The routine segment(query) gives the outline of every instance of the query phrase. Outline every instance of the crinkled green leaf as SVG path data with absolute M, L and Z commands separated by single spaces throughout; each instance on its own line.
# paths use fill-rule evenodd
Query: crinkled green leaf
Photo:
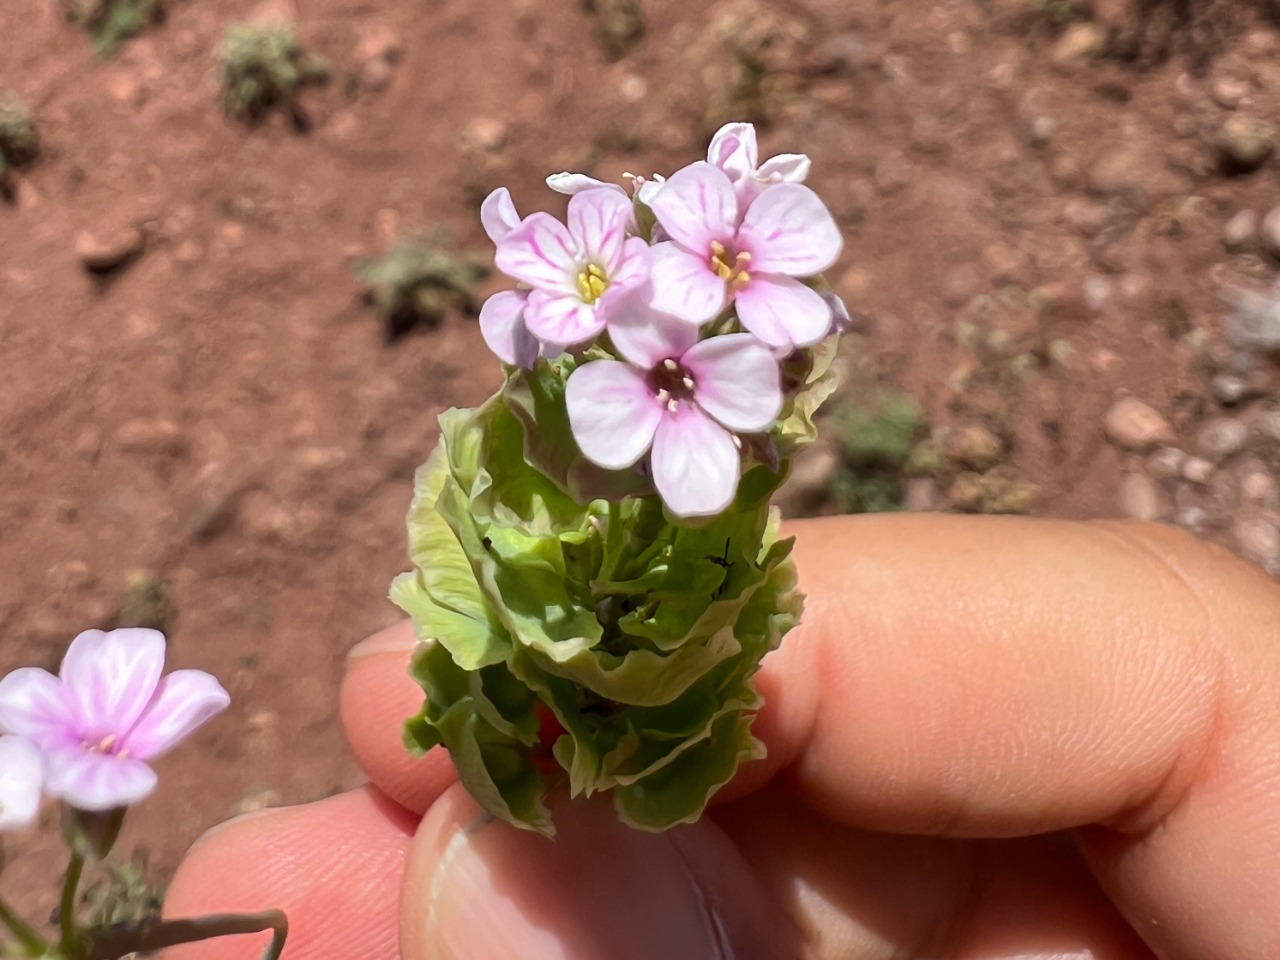
M 833 364 L 838 349 L 839 335 L 833 334 L 812 347 L 808 369 L 804 374 L 801 387 L 786 406 L 773 432 L 782 458 L 789 458 L 815 441 L 818 433 L 815 418 L 817 411 L 837 388 L 838 383 Z

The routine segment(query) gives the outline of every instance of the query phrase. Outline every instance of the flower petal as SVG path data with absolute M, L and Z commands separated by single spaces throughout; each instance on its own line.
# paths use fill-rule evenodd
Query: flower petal
M 164 666 L 165 638 L 159 631 L 141 628 L 124 628 L 105 633 L 98 630 L 85 631 L 75 638 L 65 654 L 60 671 L 65 696 L 78 721 L 78 732 L 82 737 L 91 739 L 110 734 L 122 735 L 134 725 L 154 694 Z
M 682 364 L 692 375 L 695 382 L 694 398 L 697 404 L 723 425 L 733 431 L 756 432 L 768 430 L 781 410 L 783 400 L 779 367 L 769 348 L 748 332 L 713 337 L 694 345 L 683 357 Z
M 673 412 L 665 413 L 655 435 L 651 460 L 655 484 L 664 502 L 673 513 L 683 517 L 708 516 L 720 513 L 731 504 L 736 493 L 740 472 L 740 456 L 730 434 L 694 404 L 682 404 Z
M 14 734 L 32 741 L 43 748 L 65 744 L 77 738 L 77 717 L 60 681 L 43 669 L 27 667 L 15 670 L 0 680 L 0 732 Z
M 652 306 L 659 311 L 676 317 L 691 324 L 700 325 L 712 319 L 725 308 L 727 297 L 724 280 L 713 271 L 707 257 L 693 254 L 676 243 L 668 241 L 651 247 Z
M 121 739 L 121 749 L 141 760 L 148 760 L 166 751 L 229 705 L 231 697 L 214 677 L 202 671 L 186 669 L 174 671 L 161 679 L 154 697 L 135 726 Z
M 781 182 L 802 183 L 807 177 L 811 164 L 810 158 L 803 154 L 780 154 L 764 162 L 756 172 L 756 179 L 769 184 Z
M 46 792 L 67 801 L 74 808 L 89 811 L 103 811 L 134 804 L 148 796 L 155 788 L 157 781 L 156 773 L 142 760 L 72 747 L 46 753 Z
M 546 185 L 555 192 L 571 196 L 590 189 L 607 188 L 621 192 L 625 195 L 625 191 L 621 186 L 596 179 L 581 173 L 562 172 L 546 177 Z
M 623 362 L 610 360 L 596 360 L 582 365 L 571 374 L 566 385 L 566 404 L 572 432 L 583 454 L 594 463 L 608 469 L 619 469 L 631 466 L 649 449 L 662 416 L 662 408 L 647 383 L 643 372 Z
M 833 292 L 819 294 L 832 310 L 833 322 L 833 328 L 835 332 L 840 333 L 846 332 L 852 326 L 852 320 L 846 304 L 840 296 Z
M 789 277 L 773 275 L 755 275 L 749 283 L 737 291 L 735 302 L 736 311 L 743 327 L 770 346 L 776 347 L 808 345 L 817 342 L 830 330 L 832 323 L 832 308 L 820 295 L 800 282 Z
M 498 243 L 495 258 L 496 265 L 504 273 L 535 288 L 575 295 L 577 290 L 576 279 L 580 270 L 578 249 L 567 228 L 548 213 L 537 212 L 526 218 Z
M 708 148 L 707 161 L 729 174 L 731 181 L 754 174 L 758 161 L 758 148 L 755 128 L 751 123 L 735 122 L 723 125 L 713 137 Z
M 478 320 L 482 335 L 487 345 L 504 363 L 531 369 L 539 353 L 539 345 L 536 339 L 526 328 L 523 317 L 528 291 L 504 291 L 492 295 L 482 306 Z
M 500 187 L 491 192 L 482 203 L 480 212 L 481 222 L 489 238 L 495 245 L 501 242 L 521 221 L 509 191 L 506 187 Z
M 582 261 L 600 265 L 611 282 L 622 263 L 627 230 L 634 220 L 634 205 L 623 191 L 602 188 L 584 191 L 573 195 L 569 201 L 566 220 L 569 232 L 573 237 L 580 252 Z
M 609 335 L 615 347 L 624 359 L 648 371 L 667 359 L 678 359 L 698 341 L 698 327 L 673 316 L 654 310 L 644 295 L 638 293 L 625 298 L 611 314 L 608 323 Z
M 604 329 L 605 319 L 595 307 L 582 301 L 575 295 L 563 295 L 547 293 L 536 289 L 529 293 L 524 314 L 524 321 L 529 332 L 539 340 L 568 346 L 591 340 Z
M 39 808 L 43 781 L 43 758 L 37 746 L 28 740 L 17 736 L 0 736 L 0 831 L 20 828 L 28 825 L 34 820 Z
M 725 172 L 701 160 L 686 167 L 669 177 L 650 204 L 656 218 L 671 238 L 700 256 L 709 256 L 712 241 L 731 242 L 737 228 L 738 204 L 731 181 Z
M 751 272 L 777 273 L 795 277 L 811 276 L 828 268 L 836 261 L 842 248 L 840 232 L 827 208 L 810 188 L 796 183 L 780 183 L 765 188 L 747 210 L 738 234 L 738 246 L 751 252 Z

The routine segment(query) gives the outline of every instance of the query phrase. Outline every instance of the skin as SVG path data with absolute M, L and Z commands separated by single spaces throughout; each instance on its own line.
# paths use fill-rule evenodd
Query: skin
M 558 808 L 555 843 L 480 816 L 440 751 L 410 761 L 399 744 L 400 723 L 420 705 L 420 692 L 405 673 L 412 638 L 407 626 L 392 627 L 353 650 L 340 700 L 348 737 L 371 785 L 306 807 L 261 812 L 220 827 L 195 846 L 169 889 L 169 915 L 284 906 L 293 922 L 286 958 L 565 958 L 859 958 L 1127 958 L 1270 960 L 1280 956 L 1280 587 L 1227 552 L 1170 529 L 1133 524 L 895 515 L 794 523 L 801 581 L 809 595 L 805 621 L 766 662 L 758 681 L 768 703 L 756 723 L 770 757 L 745 769 L 700 822 L 654 837 L 617 825 L 606 798 Z M 171 951 L 180 960 L 257 957 L 262 939 L 239 937 Z

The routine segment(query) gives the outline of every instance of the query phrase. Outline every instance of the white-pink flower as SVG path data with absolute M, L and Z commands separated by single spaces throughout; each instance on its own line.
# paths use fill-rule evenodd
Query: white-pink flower
M 16 736 L 0 736 L 0 831 L 16 829 L 26 826 L 34 820 L 40 806 L 43 778 L 43 762 L 39 749 L 26 739 Z
M 530 369 L 543 350 L 543 346 L 528 329 L 524 321 L 524 311 L 529 292 L 526 288 L 495 293 L 484 302 L 479 315 L 479 324 L 483 338 L 491 350 L 505 363 Z M 495 245 L 500 243 L 522 222 L 507 188 L 501 187 L 489 194 L 481 205 L 481 222 L 487 234 Z
M 733 184 L 743 210 L 767 186 L 782 182 L 803 183 L 810 169 L 810 159 L 804 154 L 781 154 L 760 163 L 756 132 L 753 124 L 741 122 L 727 123 L 714 135 L 709 146 L 707 158 L 708 162 L 724 171 Z
M 750 334 L 721 335 L 698 342 L 698 329 L 673 317 L 653 312 L 639 295 L 626 300 L 610 323 L 610 338 L 623 360 L 594 360 L 575 369 L 566 384 L 566 400 L 571 429 L 582 452 L 590 461 L 609 469 L 624 469 L 649 454 L 652 475 L 660 496 L 674 514 L 686 517 L 716 515 L 733 503 L 742 464 L 734 433 L 756 433 L 769 429 L 782 408 L 779 366 L 767 347 Z
M 179 670 L 162 677 L 166 640 L 157 630 L 128 628 L 106 632 L 89 629 L 76 637 L 65 654 L 58 677 L 40 668 L 20 668 L 0 680 L 0 730 L 34 742 L 44 757 L 46 791 L 83 810 L 102 811 L 139 802 L 155 788 L 157 776 L 147 762 L 166 751 L 230 704 L 228 694 L 212 676 L 199 670 Z
M 651 274 L 654 308 L 696 325 L 709 321 L 732 303 L 744 328 L 772 347 L 803 346 L 820 340 L 832 326 L 832 308 L 819 294 L 795 278 L 818 274 L 836 262 L 842 246 L 840 233 L 828 210 L 812 190 L 797 183 L 778 183 L 767 187 L 742 211 L 733 185 L 724 170 L 705 162 L 696 162 L 671 176 L 652 200 L 652 210 L 671 240 L 653 246 Z
M 497 244 L 496 264 L 501 271 L 530 287 L 522 316 L 529 331 L 541 341 L 569 346 L 591 340 L 603 331 L 615 306 L 649 279 L 650 248 L 642 238 L 626 236 L 633 220 L 633 205 L 622 190 L 595 187 L 572 195 L 568 205 L 567 226 L 546 213 L 535 213 L 524 219 Z

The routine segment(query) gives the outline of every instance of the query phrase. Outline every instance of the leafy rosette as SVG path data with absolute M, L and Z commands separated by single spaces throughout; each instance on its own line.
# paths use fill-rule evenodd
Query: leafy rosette
M 529 462 L 523 424 L 504 393 L 475 410 L 452 410 L 441 417 L 441 445 L 419 472 L 408 524 L 414 569 L 394 581 L 391 598 L 411 615 L 424 642 L 411 668 L 427 694 L 422 712 L 406 725 L 407 743 L 418 752 L 440 744 L 450 751 L 464 785 L 489 812 L 511 823 L 550 834 L 554 831 L 543 796 L 562 781 L 575 796 L 611 789 L 621 820 L 641 829 L 660 830 L 698 818 L 712 794 L 731 778 L 741 763 L 764 753 L 749 729 L 759 699 L 749 682 L 763 657 L 798 620 L 801 606 L 788 540 L 777 539 L 777 520 L 766 505 L 779 476 L 761 465 L 746 473 L 732 508 L 699 526 L 673 524 L 654 495 L 581 505 Z M 543 363 L 542 376 L 556 378 L 556 368 Z

